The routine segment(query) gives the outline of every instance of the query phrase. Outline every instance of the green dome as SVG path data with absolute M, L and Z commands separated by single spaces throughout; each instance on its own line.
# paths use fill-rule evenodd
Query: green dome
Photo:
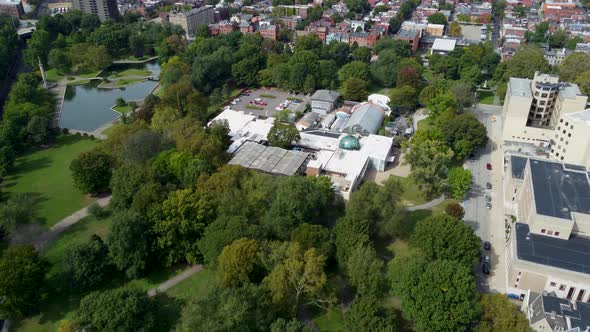
M 339 144 L 339 148 L 346 150 L 360 150 L 360 144 L 359 140 L 355 137 L 351 135 L 347 135 L 340 140 Z

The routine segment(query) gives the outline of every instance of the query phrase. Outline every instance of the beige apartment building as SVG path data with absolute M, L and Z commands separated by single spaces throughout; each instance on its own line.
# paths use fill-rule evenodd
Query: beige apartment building
M 523 299 L 531 293 L 554 292 L 557 297 L 575 301 L 590 302 L 590 176 L 586 168 L 582 166 L 515 155 L 507 155 L 505 159 L 504 190 L 506 213 L 516 216 L 516 222 L 512 223 L 506 249 L 506 269 L 507 293 L 519 295 Z
M 174 24 L 181 26 L 189 37 L 193 37 L 195 35 L 196 29 L 199 25 L 207 25 L 211 24 L 215 22 L 215 15 L 213 6 L 203 6 L 186 12 L 180 11 L 171 11 L 169 17 L 169 23 Z
M 84 13 L 94 14 L 98 16 L 101 21 L 104 21 L 109 19 L 116 20 L 120 18 L 120 14 L 118 9 L 117 0 L 73 0 L 73 8 L 80 11 Z
M 562 114 L 558 122 L 554 131 L 554 135 L 551 139 L 551 144 L 550 157 L 562 161 L 573 164 L 578 164 L 590 169 L 590 108 L 584 111 Z
M 554 135 L 554 131 L 561 116 L 569 113 L 580 112 L 586 108 L 587 96 L 583 95 L 576 84 L 560 82 L 557 76 L 535 72 L 533 80 L 520 78 L 510 78 L 507 89 L 503 112 L 503 140 L 512 142 L 531 143 L 539 146 L 548 147 Z

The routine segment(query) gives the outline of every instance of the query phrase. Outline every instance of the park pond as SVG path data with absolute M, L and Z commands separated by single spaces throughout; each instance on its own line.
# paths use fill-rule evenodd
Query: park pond
M 140 101 L 153 91 L 158 83 L 157 81 L 147 80 L 141 82 L 135 83 L 119 88 L 107 89 L 99 88 L 100 80 L 92 80 L 90 83 L 72 86 L 67 86 L 59 120 L 59 127 L 89 132 L 96 130 L 105 125 L 118 118 L 121 114 L 111 108 L 115 106 L 117 98 L 122 98 L 126 101 Z M 143 64 L 132 64 L 128 65 L 116 64 L 112 65 L 104 71 L 110 75 L 116 72 L 124 71 L 131 68 L 136 69 L 146 69 L 152 72 L 153 75 L 158 75 L 160 71 L 160 65 L 154 62 Z

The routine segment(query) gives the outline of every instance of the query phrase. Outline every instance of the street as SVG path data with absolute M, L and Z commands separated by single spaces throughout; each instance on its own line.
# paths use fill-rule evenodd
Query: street
M 485 148 L 481 149 L 476 157 L 465 162 L 464 167 L 473 173 L 473 184 L 463 204 L 465 211 L 464 221 L 473 228 L 476 234 L 484 241 L 489 241 L 492 246 L 492 251 L 483 253 L 491 257 L 490 274 L 485 277 L 481 271 L 481 264 L 476 267 L 478 286 L 479 291 L 497 291 L 502 292 L 504 287 L 504 259 L 503 255 L 505 246 L 504 235 L 504 229 L 502 179 L 503 158 L 501 150 L 501 134 L 502 128 L 501 107 L 486 105 L 479 105 L 472 112 L 487 128 L 489 140 Z M 491 196 L 491 209 L 486 208 L 485 195 Z M 485 168 L 489 162 L 492 166 L 492 171 Z M 492 189 L 486 189 L 486 183 L 492 184 Z

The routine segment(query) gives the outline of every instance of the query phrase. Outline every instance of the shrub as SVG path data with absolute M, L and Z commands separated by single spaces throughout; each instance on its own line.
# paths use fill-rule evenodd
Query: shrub
M 69 133 L 69 129 L 67 128 L 62 128 L 62 132 L 64 135 L 68 135 Z
M 108 216 L 108 211 L 97 203 L 96 202 L 92 204 L 87 208 L 89 214 L 99 220 L 104 218 Z

